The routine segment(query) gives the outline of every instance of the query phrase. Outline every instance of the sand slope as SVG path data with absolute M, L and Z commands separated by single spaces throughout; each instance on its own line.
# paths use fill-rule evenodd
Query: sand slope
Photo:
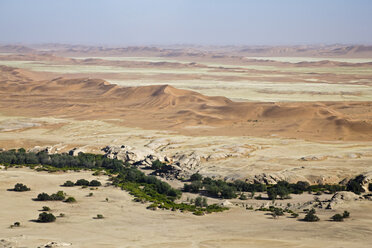
M 247 135 L 264 136 L 277 135 L 285 137 L 321 140 L 372 140 L 372 125 L 371 102 L 350 102 L 278 103 L 234 102 L 224 97 L 209 97 L 193 91 L 177 89 L 168 85 L 162 85 L 135 87 L 122 87 L 97 79 L 82 78 L 74 79 L 57 78 L 52 80 L 35 81 L 31 78 L 36 75 L 28 74 L 21 70 L 2 66 L 0 93 L 0 111 L 7 114 L 30 116 L 55 116 L 79 119 L 121 119 L 125 125 L 151 129 L 174 130 L 182 133 L 194 135 L 202 133 L 208 135 Z M 213 127 L 205 130 L 205 126 Z M 199 127 L 190 129 L 189 127 Z

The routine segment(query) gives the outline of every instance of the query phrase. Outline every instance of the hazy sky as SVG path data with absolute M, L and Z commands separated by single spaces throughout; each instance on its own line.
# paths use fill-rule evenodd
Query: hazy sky
M 141 44 L 214 44 L 218 45 L 231 44 L 246 45 L 277 44 L 339 43 L 357 43 L 372 44 L 372 0 L 58 0 L 0 0 L 0 42 L 5 43 L 15 42 L 24 43 L 42 43 L 53 42 L 60 43 L 130 45 Z

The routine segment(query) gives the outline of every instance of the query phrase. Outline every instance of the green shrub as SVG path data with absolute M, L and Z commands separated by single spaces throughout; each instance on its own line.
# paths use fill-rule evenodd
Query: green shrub
M 204 215 L 204 212 L 200 210 L 198 210 L 192 213 L 195 215 L 200 216 Z
M 339 214 L 336 214 L 334 215 L 330 218 L 334 221 L 340 222 L 343 221 L 343 216 Z
M 61 201 L 65 199 L 65 193 L 62 191 L 58 191 L 58 192 L 51 195 L 49 195 L 46 193 L 41 193 L 37 196 L 36 200 L 39 201 Z
M 42 213 L 41 214 L 40 212 L 39 217 L 37 221 L 43 223 L 53 222 L 57 219 L 56 218 L 53 214 L 44 212 Z
M 17 183 L 14 187 L 14 188 L 13 190 L 17 192 L 31 191 L 30 190 L 30 188 L 29 188 L 25 185 L 21 183 Z
M 101 186 L 101 182 L 100 182 L 97 180 L 91 180 L 93 181 L 89 182 L 89 186 L 96 187 Z
M 202 181 L 203 178 L 202 175 L 199 174 L 199 173 L 195 173 L 191 175 L 190 180 L 191 181 Z
M 97 214 L 96 219 L 103 219 L 105 217 L 101 214 Z
M 63 202 L 70 203 L 75 203 L 76 201 L 77 200 L 73 197 L 69 197 Z
M 303 220 L 309 222 L 314 222 L 319 221 L 319 217 L 314 214 L 316 213 L 315 209 L 311 209 L 305 216 Z
M 300 215 L 297 213 L 291 213 L 291 216 L 294 218 L 296 218 Z
M 247 196 L 245 194 L 241 194 L 239 198 L 241 200 L 247 200 Z
M 75 184 L 71 181 L 69 180 L 65 182 L 62 186 L 67 187 L 73 187 Z
M 43 206 L 42 209 L 42 211 L 50 211 L 51 209 L 47 206 Z
M 152 162 L 151 169 L 155 170 L 159 170 L 164 169 L 162 168 L 166 165 L 158 160 L 156 160 Z
M 343 213 L 342 217 L 345 218 L 349 218 L 350 216 L 350 212 L 349 212 L 345 210 Z
M 76 181 L 75 185 L 78 186 L 89 186 L 89 181 L 85 179 L 80 179 Z

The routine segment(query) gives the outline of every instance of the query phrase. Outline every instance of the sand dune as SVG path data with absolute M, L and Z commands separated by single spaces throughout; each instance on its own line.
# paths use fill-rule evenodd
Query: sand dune
M 34 81 L 31 75 L 25 74 L 24 71 L 3 66 L 1 75 L 0 108 L 3 113 L 15 115 L 36 116 L 55 116 L 82 119 L 119 119 L 125 125 L 151 129 L 170 130 L 192 135 L 243 135 L 264 136 L 277 135 L 285 137 L 315 140 L 372 140 L 372 123 L 370 110 L 372 103 L 368 102 L 349 103 L 345 102 L 331 103 L 324 102 L 308 103 L 278 103 L 234 102 L 224 97 L 209 97 L 193 91 L 177 89 L 168 85 L 162 85 L 135 87 L 122 87 L 97 79 L 82 78 L 72 79 L 57 78 L 52 80 Z M 204 130 L 204 126 L 214 127 Z M 198 127 L 189 130 L 190 126 Z

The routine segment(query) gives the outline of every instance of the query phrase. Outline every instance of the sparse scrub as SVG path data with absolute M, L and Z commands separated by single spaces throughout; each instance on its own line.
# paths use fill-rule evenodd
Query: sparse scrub
M 69 197 L 63 202 L 70 203 L 75 203 L 76 201 L 77 200 L 73 197 Z
M 40 212 L 37 222 L 44 223 L 54 222 L 56 219 L 56 218 L 53 214 L 45 212 L 41 213 Z
M 43 206 L 42 209 L 42 211 L 51 211 L 51 209 L 47 206 Z
M 71 181 L 69 180 L 65 182 L 62 186 L 67 187 L 72 187 L 76 185 Z
M 316 222 L 320 220 L 318 216 L 315 215 L 316 212 L 315 209 L 310 209 L 312 210 L 309 210 L 307 214 L 305 216 L 303 220 L 307 222 Z
M 30 191 L 31 189 L 25 185 L 21 183 L 17 183 L 14 187 L 13 191 L 14 189 L 14 191 L 19 192 Z

